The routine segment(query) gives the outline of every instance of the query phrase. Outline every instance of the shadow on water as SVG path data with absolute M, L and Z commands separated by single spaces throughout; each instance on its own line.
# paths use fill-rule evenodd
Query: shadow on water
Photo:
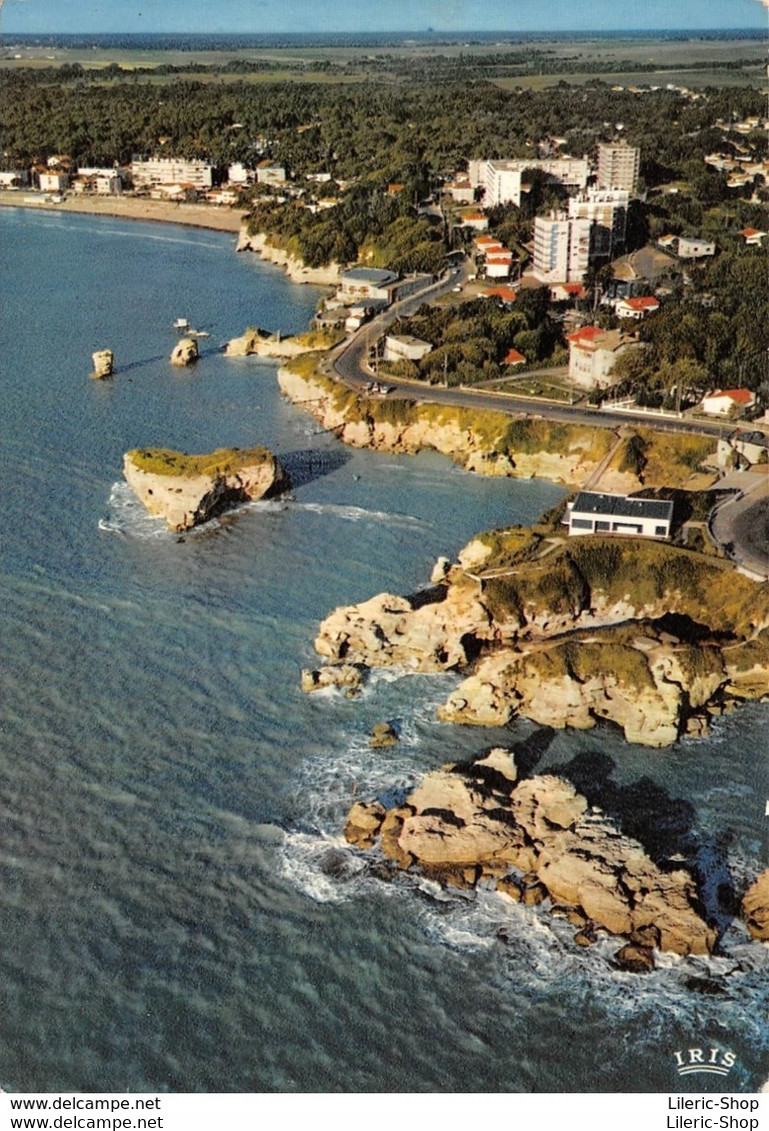
M 350 458 L 349 454 L 341 450 L 319 449 L 307 449 L 280 454 L 280 462 L 289 475 L 293 488 L 301 487 L 313 481 L 338 470 L 346 464 Z
M 569 762 L 552 768 L 553 772 L 571 782 L 592 806 L 599 807 L 616 822 L 623 834 L 639 842 L 653 862 L 664 871 L 671 871 L 683 865 L 688 867 L 694 875 L 706 919 L 722 934 L 739 912 L 739 900 L 728 862 L 729 833 L 722 833 L 704 841 L 695 833 L 696 809 L 688 800 L 671 797 L 664 788 L 650 778 L 644 777 L 626 785 L 618 785 L 611 777 L 615 764 L 611 758 L 601 752 L 587 751 L 579 754 Z

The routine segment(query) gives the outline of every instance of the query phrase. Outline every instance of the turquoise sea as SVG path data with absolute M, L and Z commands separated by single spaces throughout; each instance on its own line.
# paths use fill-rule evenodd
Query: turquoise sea
M 10 1091 L 543 1091 L 547 1092 L 755 1090 L 769 1073 L 769 948 L 749 944 L 739 922 L 725 923 L 723 953 L 710 961 L 670 959 L 646 978 L 617 972 L 608 941 L 584 952 L 546 909 L 514 906 L 491 893 L 448 893 L 410 876 L 385 884 L 340 837 L 350 798 L 396 791 L 437 765 L 495 744 L 526 741 L 535 729 L 525 722 L 504 732 L 449 727 L 434 718 L 454 679 L 380 672 L 359 700 L 299 692 L 300 668 L 313 665 L 316 625 L 333 608 L 387 590 L 408 593 L 427 583 L 436 556 L 453 555 L 480 529 L 533 520 L 564 493 L 553 483 L 473 478 L 431 453 L 413 458 L 346 450 L 278 394 L 274 364 L 223 358 L 218 346 L 251 324 L 288 332 L 305 328 L 321 292 L 290 284 L 279 270 L 234 252 L 234 237 L 204 231 L 4 208 L 0 213 L 0 640 L 0 997 L 3 1017 L 0 1086 Z M 767 864 L 767 704 L 720 719 L 710 736 L 664 752 L 628 747 L 611 728 L 556 734 L 541 766 L 589 757 L 605 776 L 662 806 L 713 887 L 742 884 Z M 296 475 L 290 498 L 257 505 L 180 539 L 144 513 L 121 481 L 122 453 L 135 445 L 162 445 L 193 451 L 257 443 L 273 448 Z M 730 1077 L 677 1077 L 674 1052 L 697 1044 L 735 1054 Z M 173 320 L 182 316 L 211 334 L 194 371 L 172 370 Z M 399 720 L 403 740 L 391 750 L 371 751 L 367 735 L 382 719 Z M 110 382 L 90 381 L 91 352 L 112 347 L 119 371 Z

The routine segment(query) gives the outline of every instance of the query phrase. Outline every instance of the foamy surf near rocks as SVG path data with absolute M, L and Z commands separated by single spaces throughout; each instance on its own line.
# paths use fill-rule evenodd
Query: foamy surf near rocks
M 126 481 L 150 513 L 164 518 L 170 529 L 180 532 L 200 524 L 244 502 L 274 496 L 290 487 L 289 477 L 276 457 L 265 448 L 256 447 L 248 449 L 220 449 L 208 454 L 193 455 L 166 449 L 135 449 L 125 454 L 123 471 Z
M 615 822 L 591 809 L 588 801 L 566 778 L 550 773 L 520 780 L 511 752 L 498 748 L 467 764 L 449 764 L 427 775 L 399 806 L 387 810 L 380 802 L 354 803 L 344 832 L 348 841 L 365 850 L 375 846 L 401 869 L 414 868 L 443 883 L 471 889 L 480 881 L 492 882 L 500 892 L 530 906 L 551 899 L 553 906 L 569 908 L 579 922 L 627 939 L 637 947 L 657 949 L 683 955 L 710 955 L 716 942 L 716 931 L 705 921 L 693 877 L 685 868 L 661 868 L 649 857 L 640 842 L 622 834 Z

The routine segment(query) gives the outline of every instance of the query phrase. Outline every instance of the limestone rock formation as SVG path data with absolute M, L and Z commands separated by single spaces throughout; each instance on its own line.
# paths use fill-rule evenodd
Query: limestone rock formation
M 769 941 L 769 869 L 766 869 L 749 888 L 744 897 L 742 904 L 743 912 L 749 932 L 753 938 L 765 942 Z
M 339 665 L 327 665 L 315 670 L 303 669 L 301 677 L 301 690 L 306 693 L 331 687 L 342 688 L 349 692 L 358 690 L 362 684 L 362 676 L 361 669 L 351 664 L 343 664 Z
M 611 819 L 593 813 L 586 798 L 566 779 L 552 773 L 519 780 L 512 754 L 499 748 L 469 764 L 451 764 L 425 776 L 400 807 L 387 811 L 378 802 L 353 806 L 346 829 L 347 840 L 364 848 L 378 843 L 381 851 L 401 868 L 414 867 L 444 882 L 471 888 L 479 879 L 494 880 L 498 891 L 523 904 L 535 905 L 549 898 L 554 905 L 565 905 L 572 922 L 581 926 L 582 946 L 592 943 L 596 927 L 629 940 L 633 947 L 619 960 L 626 969 L 650 969 L 648 950 L 653 946 L 682 955 L 711 953 L 717 934 L 703 919 L 693 878 L 685 869 L 665 870 L 652 861 L 639 842 L 624 835 Z
M 199 357 L 198 345 L 196 339 L 188 337 L 180 340 L 174 348 L 170 358 L 171 364 L 181 367 L 185 367 L 190 365 L 197 361 Z
M 224 449 L 204 455 L 193 455 L 162 449 L 137 449 L 124 454 L 124 478 L 151 514 L 163 517 L 172 530 L 181 531 L 191 528 L 244 502 L 276 495 L 290 487 L 289 478 L 276 457 L 264 448 Z
M 269 237 L 263 233 L 249 234 L 244 226 L 240 233 L 236 251 L 242 252 L 248 250 L 255 252 L 264 260 L 285 268 L 287 274 L 293 282 L 324 286 L 337 286 L 341 280 L 342 266 L 333 262 L 325 266 L 317 268 L 308 267 L 302 260 L 290 254 L 283 249 L 268 242 Z
M 274 334 L 257 328 L 248 328 L 242 336 L 230 340 L 225 347 L 225 355 L 231 357 L 257 356 L 271 358 L 285 358 L 297 356 L 304 353 L 311 352 L 314 347 L 293 336 L 283 336 L 279 333 Z
M 112 350 L 108 349 L 104 349 L 92 353 L 92 359 L 94 368 L 91 376 L 96 379 L 102 379 L 113 375 L 114 369 L 114 355 Z
M 490 617 L 470 586 L 439 587 L 411 598 L 382 594 L 362 604 L 338 609 L 321 624 L 315 647 L 319 654 L 331 662 L 343 661 L 377 666 L 398 665 L 421 671 L 439 671 L 467 665 L 480 639 L 490 639 Z

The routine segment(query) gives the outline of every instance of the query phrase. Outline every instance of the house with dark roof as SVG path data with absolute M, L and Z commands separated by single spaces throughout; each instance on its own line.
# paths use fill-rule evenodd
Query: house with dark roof
M 662 539 L 670 539 L 673 516 L 673 501 L 667 501 L 585 491 L 580 491 L 573 502 L 568 505 L 569 535 L 611 534 Z

